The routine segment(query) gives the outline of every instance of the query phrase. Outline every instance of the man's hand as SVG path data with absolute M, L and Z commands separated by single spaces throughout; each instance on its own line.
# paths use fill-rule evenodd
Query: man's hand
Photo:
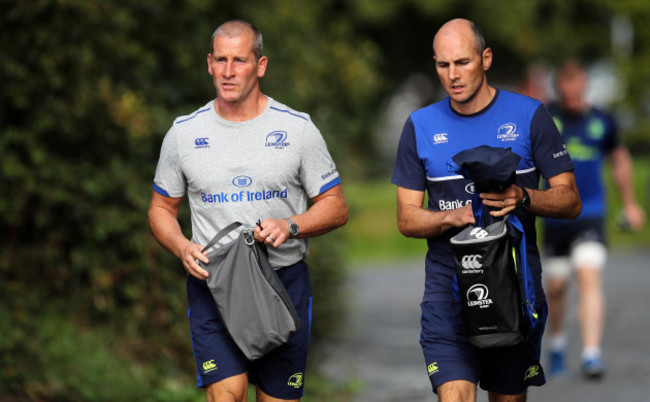
M 404 236 L 418 238 L 433 238 L 439 236 L 448 230 L 454 228 L 460 228 L 475 223 L 471 203 L 468 203 L 462 207 L 457 209 L 441 211 L 431 211 L 423 207 L 424 195 L 424 191 L 413 190 L 397 186 L 397 217 L 398 229 Z
M 498 208 L 498 210 L 490 211 L 490 215 L 494 217 L 502 217 L 516 209 L 517 205 L 523 198 L 523 191 L 513 183 L 510 187 L 501 192 L 480 193 L 480 197 L 483 201 L 483 204 L 494 208 Z
M 153 190 L 149 213 L 149 222 L 152 232 L 157 240 L 168 250 L 180 259 L 185 270 L 191 275 L 201 280 L 205 280 L 209 276 L 208 272 L 201 268 L 196 261 L 197 259 L 205 263 L 209 262 L 205 254 L 201 252 L 203 246 L 191 242 L 183 235 L 177 219 L 178 213 L 180 209 L 182 198 L 175 198 L 164 196 Z
M 460 208 L 448 211 L 442 220 L 443 224 L 448 225 L 452 227 L 463 227 L 469 224 L 475 224 L 475 218 L 473 212 L 471 203 L 469 203 L 464 206 Z
M 198 260 L 206 264 L 210 262 L 206 256 L 207 252 L 202 253 L 203 246 L 188 241 L 186 245 L 181 250 L 181 254 L 180 258 L 186 271 L 191 275 L 200 280 L 206 280 L 209 275 L 207 271 L 200 267 L 197 261 Z
M 256 226 L 254 230 L 254 237 L 256 241 L 278 248 L 282 244 L 290 237 L 289 230 L 289 224 L 286 220 L 280 219 L 273 219 L 269 218 L 262 221 L 260 225 Z
M 639 205 L 635 203 L 630 204 L 625 206 L 624 211 L 625 218 L 631 230 L 636 231 L 640 230 L 643 226 L 645 222 L 645 213 Z

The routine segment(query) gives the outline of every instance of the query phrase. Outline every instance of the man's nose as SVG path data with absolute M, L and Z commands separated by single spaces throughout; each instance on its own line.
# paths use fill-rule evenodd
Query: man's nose
M 459 78 L 459 72 L 457 68 L 452 64 L 450 64 L 448 69 L 449 79 L 452 81 L 458 78 Z
M 232 62 L 230 61 L 228 61 L 225 66 L 224 70 L 223 71 L 223 75 L 227 77 L 232 77 L 234 74 L 234 67 Z

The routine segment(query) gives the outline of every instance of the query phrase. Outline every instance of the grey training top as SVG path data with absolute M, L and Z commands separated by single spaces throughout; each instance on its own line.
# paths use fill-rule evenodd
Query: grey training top
M 232 122 L 219 117 L 214 108 L 214 99 L 190 115 L 178 117 L 164 138 L 154 181 L 154 190 L 166 197 L 182 197 L 187 192 L 191 210 L 192 230 L 192 242 L 205 245 L 219 230 L 236 220 L 252 227 L 258 219 L 275 218 L 281 219 L 306 212 L 308 200 L 326 191 L 340 183 L 339 175 L 322 136 L 307 114 L 295 111 L 267 96 L 267 107 L 259 116 L 244 122 Z M 276 269 L 291 265 L 305 258 L 309 252 L 307 239 L 290 239 L 277 249 L 269 247 L 270 264 Z

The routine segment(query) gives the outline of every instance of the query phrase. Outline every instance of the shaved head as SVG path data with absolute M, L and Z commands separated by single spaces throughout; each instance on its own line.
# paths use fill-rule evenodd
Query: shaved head
M 434 37 L 433 44 L 434 54 L 435 56 L 436 39 L 440 37 L 456 35 L 467 36 L 465 37 L 473 36 L 477 53 L 481 55 L 486 48 L 486 42 L 481 30 L 475 23 L 466 19 L 458 18 L 449 21 L 440 28 Z
M 452 107 L 457 111 L 464 114 L 474 113 L 488 105 L 492 98 L 495 90 L 487 85 L 486 72 L 490 67 L 492 62 L 492 52 L 490 48 L 485 47 L 485 41 L 478 27 L 471 21 L 464 19 L 454 19 L 444 24 L 435 35 L 433 42 L 433 57 L 435 61 L 436 71 L 442 84 L 449 96 Z
M 224 23 L 217 28 L 211 36 L 210 53 L 214 53 L 214 39 L 218 36 L 230 38 L 248 35 L 253 35 L 253 52 L 257 61 L 263 56 L 263 40 L 261 32 L 253 25 L 245 20 L 235 19 L 236 20 L 231 20 Z

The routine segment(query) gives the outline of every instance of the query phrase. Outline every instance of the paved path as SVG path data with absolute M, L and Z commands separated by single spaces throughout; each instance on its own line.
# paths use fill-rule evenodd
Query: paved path
M 420 302 L 423 291 L 424 270 L 421 261 L 411 261 L 400 264 L 387 264 L 358 270 L 350 284 L 350 315 L 348 329 L 343 344 L 333 348 L 324 368 L 325 374 L 333 380 L 342 382 L 357 379 L 364 383 L 363 389 L 354 400 L 360 402 L 405 401 L 436 401 L 431 391 L 418 341 L 419 331 Z M 609 371 L 602 382 L 587 382 L 580 377 L 578 336 L 575 310 L 567 316 L 570 344 L 569 374 L 566 378 L 550 380 L 543 388 L 530 388 L 528 400 L 532 402 L 551 401 L 555 402 L 644 401 L 650 401 L 650 320 L 648 308 L 650 304 L 650 250 L 630 252 L 617 251 L 612 253 L 608 267 L 604 273 L 607 304 L 606 329 L 604 339 L 604 356 Z M 487 401 L 487 394 L 480 390 L 477 401 Z

